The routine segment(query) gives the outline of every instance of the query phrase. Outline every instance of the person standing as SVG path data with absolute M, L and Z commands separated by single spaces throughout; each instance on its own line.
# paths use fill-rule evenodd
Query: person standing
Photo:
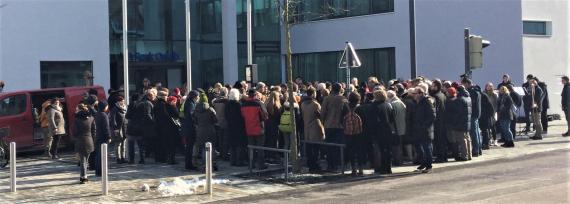
M 75 115 L 75 126 L 74 130 L 75 144 L 75 152 L 79 155 L 80 161 L 80 183 L 83 184 L 88 182 L 87 172 L 88 160 L 90 153 L 94 151 L 94 143 L 93 139 L 96 133 L 96 128 L 95 121 L 93 117 L 89 111 L 87 106 L 83 104 L 79 104 L 77 108 L 77 112 Z
M 51 143 L 49 152 L 53 159 L 59 159 L 58 153 L 59 143 L 61 138 L 66 135 L 65 125 L 65 121 L 60 102 L 60 99 L 56 98 L 51 99 L 51 104 L 47 109 L 47 114 L 49 129 L 49 134 L 53 139 Z
M 218 90 L 218 97 L 212 101 L 212 105 L 216 113 L 217 120 L 216 129 L 216 140 L 217 148 L 220 152 L 221 158 L 225 160 L 229 160 L 229 140 L 228 136 L 231 134 L 227 134 L 228 124 L 226 117 L 225 110 L 226 106 L 228 102 L 228 89 L 224 87 L 220 87 Z
M 534 100 L 532 95 L 531 86 L 531 80 L 535 78 L 532 74 L 528 74 L 526 78 L 527 81 L 522 85 L 525 95 L 521 98 L 523 98 L 524 105 L 523 107 L 525 114 L 525 119 L 526 125 L 524 131 L 527 135 L 531 130 L 531 124 L 533 120 L 533 116 L 532 113 L 534 108 L 532 107 L 533 101 Z M 536 130 L 535 128 L 532 129 Z
M 570 81 L 568 76 L 563 76 L 561 79 L 563 86 L 564 86 L 562 92 L 561 96 L 562 110 L 564 111 L 566 120 L 567 122 L 567 132 L 562 135 L 566 137 L 570 135 Z
M 480 132 L 479 121 L 481 114 L 481 93 L 476 87 L 471 80 L 467 78 L 462 78 L 462 84 L 468 91 L 471 98 L 471 105 L 472 109 L 471 116 L 471 123 L 470 134 L 472 142 L 473 152 L 473 157 L 477 157 L 482 155 L 482 140 Z
M 531 79 L 530 82 L 529 92 L 531 93 L 531 104 L 532 118 L 533 124 L 535 127 L 535 134 L 532 138 L 531 136 L 530 139 L 537 140 L 542 140 L 542 133 L 541 114 L 543 106 L 544 95 L 542 89 L 538 86 L 538 82 L 534 79 Z
M 499 90 L 501 87 L 506 86 L 514 86 L 514 85 L 511 80 L 510 76 L 508 74 L 504 74 L 502 78 L 502 82 L 498 84 L 497 89 Z
M 157 149 L 152 142 L 156 135 L 155 118 L 153 110 L 157 95 L 157 90 L 153 88 L 147 90 L 144 97 L 138 105 L 139 107 L 137 108 L 140 112 L 139 116 L 141 121 L 142 135 L 142 139 L 145 151 L 145 156 L 150 156 L 151 151 L 155 155 L 157 154 L 156 149 Z M 144 164 L 144 161 L 141 163 Z
M 499 89 L 498 110 L 498 119 L 500 124 L 501 132 L 503 138 L 505 142 L 501 147 L 514 147 L 514 139 L 513 134 L 510 129 L 511 122 L 514 118 L 513 106 L 514 103 L 510 95 L 508 87 L 502 87 Z
M 414 111 L 411 116 L 411 128 L 412 134 L 415 142 L 417 154 L 420 159 L 420 165 L 417 169 L 423 173 L 428 173 L 432 168 L 432 161 L 433 163 L 432 154 L 433 150 L 432 143 L 434 135 L 433 128 L 435 117 L 434 99 L 429 97 L 427 94 L 428 88 L 427 84 L 422 83 L 416 89 L 416 93 L 417 93 L 414 97 L 417 105 Z
M 468 148 L 471 143 L 469 133 L 468 133 L 470 126 L 470 111 L 468 101 L 463 99 L 462 97 L 458 97 L 457 91 L 454 87 L 450 87 L 447 91 L 446 110 L 444 119 L 445 119 L 446 128 L 448 131 L 448 139 L 450 143 L 449 146 L 453 153 L 453 155 L 456 161 L 468 161 L 471 157 L 471 153 Z
M 434 80 L 430 89 L 430 95 L 435 101 L 436 118 L 434 124 L 434 138 L 435 154 L 436 158 L 435 162 L 440 163 L 447 162 L 447 157 L 448 143 L 446 134 L 447 132 L 444 121 L 445 107 L 446 97 L 442 90 L 443 86 L 441 80 Z
M 127 123 L 125 117 L 127 109 L 122 96 L 117 96 L 116 101 L 111 108 L 109 117 L 111 130 L 112 130 L 112 143 L 114 147 L 117 165 L 118 164 L 126 163 L 126 151 L 125 144 L 126 136 L 125 132 Z
M 51 98 L 50 100 L 46 100 L 42 105 L 42 107 L 41 112 L 39 117 L 40 123 L 41 129 L 42 127 L 42 132 L 44 136 L 44 150 L 45 148 L 44 156 L 45 156 L 49 159 L 53 158 L 52 157 L 51 152 L 51 145 L 53 138 L 50 133 L 49 122 L 47 115 L 47 111 L 51 104 Z
M 241 113 L 241 92 L 237 89 L 230 89 L 228 96 L 228 101 L 224 108 L 225 116 L 227 122 L 227 126 L 226 137 L 228 138 L 228 142 L 230 150 L 230 164 L 233 166 L 242 166 L 246 165 L 245 158 L 246 153 L 246 148 L 248 141 L 247 137 L 245 133 L 245 123 Z
M 491 100 L 486 93 L 482 93 L 481 96 L 481 116 L 479 120 L 479 125 L 482 135 L 482 150 L 486 150 L 490 149 L 491 140 L 492 138 L 491 134 L 491 130 L 493 127 L 495 122 L 494 117 L 496 111 L 495 111 L 494 107 L 491 102 Z
M 364 144 L 363 127 L 363 122 L 362 118 L 363 114 L 363 111 L 359 110 L 360 106 L 360 95 L 355 92 L 350 92 L 349 97 L 348 95 L 349 108 L 348 112 L 343 119 L 344 133 L 346 144 L 348 158 L 348 162 L 350 162 L 352 169 L 352 176 L 363 175 L 363 168 L 366 162 L 366 155 L 363 148 Z
M 101 144 L 109 144 L 111 141 L 111 129 L 109 124 L 108 105 L 106 102 L 102 101 L 98 103 L 98 111 L 95 116 L 96 134 L 95 145 L 95 168 L 96 176 L 100 177 L 102 175 L 101 158 Z
M 324 127 L 322 123 L 320 118 L 321 114 L 321 107 L 316 98 L 316 90 L 313 88 L 309 88 L 307 91 L 308 100 L 305 100 L 301 105 L 302 116 L 304 124 L 304 131 L 305 140 L 312 142 L 324 142 Z M 321 170 L 318 164 L 319 151 L 320 149 L 318 145 L 312 144 L 306 144 L 307 159 L 307 163 L 310 172 L 318 172 Z
M 466 124 L 468 125 L 467 132 L 467 141 L 469 142 L 466 147 L 467 147 L 467 156 L 468 160 L 472 160 L 473 154 L 473 145 L 472 138 L 470 134 L 471 129 L 472 127 L 471 123 L 472 113 L 472 103 L 471 98 L 468 91 L 466 90 L 464 86 L 457 85 L 457 93 L 458 99 L 462 101 L 462 103 L 466 104 L 467 106 L 467 111 L 469 118 L 469 119 Z
M 193 163 L 193 155 L 194 149 L 193 151 L 194 144 L 196 140 L 196 130 L 194 120 L 194 114 L 196 107 L 196 105 L 199 99 L 199 92 L 195 91 L 190 91 L 184 104 L 183 107 L 184 116 L 182 124 L 182 131 L 185 137 L 186 144 L 185 151 L 185 169 L 190 171 L 191 170 L 197 170 Z
M 348 101 L 343 95 L 342 89 L 340 83 L 336 83 L 332 85 L 331 95 L 327 96 L 323 101 L 322 106 L 322 118 L 324 122 L 325 132 L 325 142 L 331 143 L 344 144 L 343 138 L 343 129 L 344 127 L 342 123 L 344 117 L 348 111 Z M 338 166 L 340 165 L 340 153 L 336 147 L 329 147 L 327 153 L 328 171 L 337 171 Z
M 144 165 L 144 155 L 145 147 L 142 139 L 143 135 L 142 118 L 140 117 L 142 113 L 139 109 L 139 94 L 133 94 L 130 99 L 130 103 L 129 103 L 125 117 L 128 121 L 126 135 L 127 133 L 127 144 L 129 164 L 135 164 L 135 144 L 137 145 L 139 154 L 139 163 Z
M 282 114 L 283 110 L 282 104 L 280 98 L 281 93 L 274 91 L 269 94 L 269 96 L 265 102 L 267 109 L 268 115 L 268 119 L 265 123 L 265 147 L 274 148 L 278 148 L 279 130 L 280 119 Z M 273 163 L 278 161 L 279 154 L 272 152 L 265 155 L 269 158 L 265 158 Z
M 196 139 L 194 147 L 194 165 L 198 167 L 198 150 L 205 149 L 205 144 L 208 142 L 212 143 L 212 147 L 211 151 L 216 153 L 215 149 L 214 149 L 216 145 L 214 141 L 216 134 L 215 124 L 217 123 L 216 113 L 214 109 L 209 106 L 208 100 L 200 100 L 200 102 L 196 105 L 196 109 L 193 115 L 193 119 L 196 129 Z M 214 170 L 217 170 L 217 166 L 215 160 L 215 154 L 211 154 L 213 155 L 212 161 L 213 159 Z
M 538 85 L 542 90 L 544 96 L 543 99 L 542 105 L 541 118 L 542 130 L 543 134 L 547 134 L 548 130 L 548 122 L 549 124 L 548 117 L 548 110 L 550 107 L 549 96 L 548 91 L 547 84 L 542 81 L 540 81 L 536 76 L 535 79 L 537 81 Z
M 245 125 L 245 131 L 248 138 L 248 144 L 254 146 L 265 146 L 264 121 L 268 120 L 268 114 L 266 109 L 262 102 L 256 98 L 256 91 L 252 89 L 248 91 L 248 97 L 242 101 L 241 112 Z M 264 151 L 262 150 L 257 150 L 255 160 L 256 167 L 259 169 L 266 169 Z
M 394 124 L 396 131 L 397 139 L 396 144 L 393 148 L 393 155 L 394 165 L 398 166 L 403 164 L 403 138 L 406 134 L 406 106 L 398 97 L 396 92 L 392 91 L 387 91 L 388 101 L 391 105 L 394 111 Z
M 498 109 L 497 105 L 498 95 L 495 93 L 493 84 L 490 82 L 486 84 L 484 93 L 482 94 L 485 94 L 489 100 L 489 101 L 493 107 L 494 112 L 491 114 L 493 115 L 492 120 L 492 124 L 490 124 L 492 136 L 492 140 L 490 143 L 491 146 L 498 146 L 497 137 L 497 123 L 496 114 Z
M 387 102 L 388 97 L 386 91 L 380 89 L 373 92 L 374 100 L 372 103 L 373 112 L 376 117 L 366 119 L 372 119 L 371 124 L 374 128 L 375 135 L 373 137 L 373 141 L 380 151 L 380 166 L 375 168 L 373 173 L 380 174 L 392 174 L 392 149 L 395 144 L 398 144 L 397 127 L 395 124 L 395 119 L 394 110 L 391 104 Z

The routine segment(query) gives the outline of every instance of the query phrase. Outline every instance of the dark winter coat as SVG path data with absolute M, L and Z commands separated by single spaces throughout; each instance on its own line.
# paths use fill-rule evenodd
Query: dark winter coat
M 542 111 L 545 111 L 550 108 L 549 96 L 548 91 L 547 85 L 543 82 L 539 82 L 538 85 L 542 90 L 543 92 L 544 97 L 542 105 Z
M 227 122 L 227 134 L 229 134 L 229 138 L 231 146 L 243 146 L 247 145 L 247 138 L 245 134 L 245 123 L 241 113 L 241 105 L 239 101 L 229 100 L 225 107 L 225 115 Z
M 125 130 L 126 130 L 127 122 L 125 118 L 126 116 L 126 110 L 122 107 L 120 107 L 115 104 L 111 109 L 109 114 L 110 124 L 111 130 L 114 132 L 119 132 L 123 135 Z M 123 137 L 125 136 L 121 135 L 119 136 Z
M 445 113 L 446 96 L 440 91 L 437 92 L 432 94 L 432 96 L 435 101 L 435 106 L 436 118 L 434 124 L 434 132 L 435 130 L 438 135 L 445 137 L 446 132 L 445 127 L 444 117 Z
M 406 107 L 406 134 L 402 139 L 403 144 L 413 144 L 414 142 L 414 138 L 412 134 L 412 115 L 415 111 L 417 106 L 417 102 L 413 99 L 413 97 L 406 94 L 407 95 L 402 96 Z
M 498 102 L 498 119 L 501 120 L 513 120 L 514 118 L 514 114 L 512 110 L 513 101 L 511 97 L 509 95 L 505 95 L 501 94 L 499 97 Z
M 467 108 L 469 119 L 467 124 L 468 126 L 467 132 L 471 130 L 472 116 L 472 101 L 469 92 L 467 92 L 464 88 L 460 87 L 458 90 L 458 98 L 463 101 L 464 104 L 467 104 Z
M 189 98 L 185 100 L 184 107 L 184 118 L 182 122 L 182 132 L 184 136 L 190 139 L 195 139 L 196 135 L 196 131 L 195 127 L 194 118 L 193 116 L 196 108 L 196 102 Z
M 98 112 L 95 117 L 95 122 L 97 131 L 96 132 L 96 142 L 97 146 L 98 144 L 107 143 L 111 138 L 111 129 L 109 123 L 109 117 L 107 113 L 103 112 Z
M 94 146 L 94 138 L 96 134 L 96 127 L 95 120 L 89 112 L 79 112 L 76 114 L 75 121 L 74 135 L 75 139 L 75 152 L 82 156 L 86 156 L 95 150 Z
M 153 109 L 156 122 L 156 126 L 159 138 L 169 139 L 178 138 L 179 136 L 179 127 L 175 124 L 174 120 L 178 119 L 178 112 L 175 107 L 170 105 L 163 99 L 159 99 Z
M 216 113 L 214 109 L 209 106 L 208 103 L 199 103 L 196 107 L 193 117 L 194 122 L 196 127 L 196 143 L 203 146 L 206 142 L 210 142 L 214 141 L 216 134 L 215 124 L 217 123 Z
M 227 123 L 225 111 L 226 104 L 227 104 L 229 100 L 224 98 L 217 98 L 212 101 L 213 107 L 216 113 L 217 121 L 218 121 L 217 126 L 223 129 L 226 129 L 228 125 Z
M 137 117 L 138 112 L 137 107 L 138 103 L 135 102 L 128 105 L 126 114 L 125 115 L 125 119 L 129 120 L 128 121 L 127 126 L 127 135 L 130 137 L 136 138 L 138 137 L 142 137 L 142 122 L 140 117 Z
M 486 94 L 481 94 L 481 116 L 479 119 L 479 123 L 480 129 L 484 130 L 489 129 L 493 126 L 494 122 L 494 118 L 495 110 L 489 98 Z
M 446 103 L 445 122 L 447 129 L 457 131 L 467 132 L 470 128 L 470 117 L 469 106 L 466 100 L 460 97 L 451 98 L 447 99 Z
M 372 129 L 372 140 L 377 142 L 382 145 L 395 145 L 399 143 L 399 138 L 396 133 L 395 128 L 395 119 L 393 107 L 387 102 L 382 102 L 376 101 L 371 104 L 371 107 L 369 111 L 365 109 L 360 111 L 367 111 L 371 115 L 366 117 L 367 123 L 367 127 Z M 363 114 L 366 115 L 366 113 Z
M 563 98 L 561 99 L 562 107 L 563 111 L 567 111 L 570 106 L 570 83 L 568 83 L 564 85 L 561 96 Z
M 413 139 L 415 143 L 427 143 L 432 141 L 434 137 L 434 132 L 433 125 L 435 120 L 435 116 L 434 99 L 430 97 L 422 97 L 418 103 L 415 109 L 411 114 L 411 132 Z
M 469 95 L 471 99 L 471 119 L 473 119 L 475 120 L 480 118 L 481 114 L 481 94 L 479 90 L 475 87 L 472 87 L 468 89 Z

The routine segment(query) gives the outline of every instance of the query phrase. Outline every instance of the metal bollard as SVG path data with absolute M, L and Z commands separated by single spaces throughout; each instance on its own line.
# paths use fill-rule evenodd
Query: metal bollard
M 16 144 L 15 142 L 11 142 L 10 145 L 10 189 L 12 193 L 15 193 L 17 191 L 16 188 Z
M 104 196 L 108 195 L 108 153 L 107 155 L 108 150 L 108 146 L 106 143 L 102 143 L 104 144 L 101 144 L 101 158 L 102 182 L 102 190 Z
M 205 189 L 206 187 L 206 192 L 211 196 L 213 195 L 212 176 L 212 172 L 213 166 L 212 157 L 213 151 L 212 147 L 212 143 L 208 142 L 205 144 L 206 156 L 205 154 L 206 172 L 206 184 Z

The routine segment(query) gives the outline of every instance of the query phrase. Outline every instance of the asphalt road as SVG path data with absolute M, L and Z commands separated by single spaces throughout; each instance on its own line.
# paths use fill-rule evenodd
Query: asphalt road
M 428 174 L 410 174 L 346 183 L 336 183 L 313 188 L 293 190 L 272 194 L 248 197 L 226 201 L 228 203 L 319 203 L 323 204 L 336 203 L 518 203 L 570 203 L 570 150 L 560 150 L 550 152 L 519 157 L 512 159 L 505 159 L 476 164 L 469 164 L 453 167 L 438 169 Z

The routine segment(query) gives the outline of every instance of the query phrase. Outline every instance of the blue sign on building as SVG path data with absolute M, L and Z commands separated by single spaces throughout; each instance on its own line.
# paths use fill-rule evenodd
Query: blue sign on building
M 137 52 L 133 53 L 129 53 L 129 61 L 138 62 L 176 62 L 180 60 L 181 60 L 181 56 L 174 52 L 158 53 L 153 53 L 149 52 L 145 54 Z

